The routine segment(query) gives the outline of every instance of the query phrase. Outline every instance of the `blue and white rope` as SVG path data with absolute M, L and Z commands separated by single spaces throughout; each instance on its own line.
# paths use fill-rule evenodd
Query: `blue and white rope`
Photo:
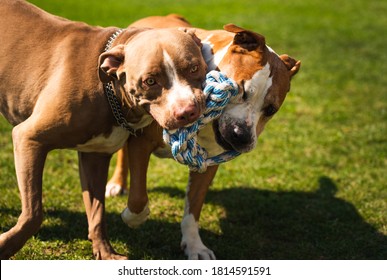
M 232 150 L 226 151 L 218 155 L 208 158 L 208 154 L 206 150 L 198 144 L 197 139 L 198 131 L 208 123 L 220 117 L 224 108 L 229 102 L 231 97 L 238 94 L 238 87 L 237 83 L 220 72 L 215 70 L 208 73 L 206 77 L 206 84 L 203 91 L 206 96 L 206 109 L 196 122 L 186 127 L 180 128 L 173 132 L 164 129 L 163 135 L 164 141 L 170 145 L 173 157 L 180 163 L 187 165 L 191 171 L 205 172 L 208 166 L 220 164 L 230 160 L 240 155 L 239 152 Z

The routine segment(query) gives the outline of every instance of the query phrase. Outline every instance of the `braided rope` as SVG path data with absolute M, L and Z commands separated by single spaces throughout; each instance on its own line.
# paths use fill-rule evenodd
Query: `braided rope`
M 240 153 L 234 150 L 226 151 L 218 155 L 208 158 L 208 154 L 206 150 L 198 144 L 197 139 L 198 131 L 208 123 L 215 119 L 219 118 L 222 113 L 224 108 L 229 102 L 231 97 L 238 94 L 238 86 L 236 82 L 226 77 L 225 75 L 218 71 L 210 71 L 206 77 L 206 84 L 203 91 L 206 96 L 206 109 L 196 122 L 193 123 L 186 127 L 180 128 L 173 132 L 164 129 L 163 135 L 164 141 L 170 145 L 173 157 L 180 163 L 187 165 L 191 171 L 205 172 L 208 166 L 217 165 L 230 160 L 240 155 Z

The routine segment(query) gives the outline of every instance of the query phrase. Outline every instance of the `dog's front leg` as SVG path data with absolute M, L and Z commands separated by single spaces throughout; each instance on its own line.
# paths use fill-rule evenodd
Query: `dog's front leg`
M 150 212 L 148 205 L 147 184 L 147 173 L 150 157 L 156 146 L 155 142 L 143 135 L 138 137 L 130 137 L 128 140 L 127 152 L 130 174 L 130 186 L 127 206 L 121 215 L 123 220 L 129 227 L 134 228 L 138 227 L 146 221 Z
M 0 235 L 0 259 L 7 259 L 16 253 L 20 249 L 21 249 L 28 239 L 39 230 L 43 219 L 42 206 L 42 176 L 44 165 L 48 150 L 40 143 L 34 140 L 35 136 L 33 130 L 29 126 L 22 123 L 14 128 L 12 132 L 14 147 L 15 166 L 22 205 L 22 212 L 19 217 L 16 225 L 8 231 Z
M 206 195 L 210 185 L 217 171 L 218 167 L 217 165 L 208 167 L 206 172 L 202 173 L 194 172 L 190 172 L 188 185 L 187 188 L 184 216 L 181 224 L 182 238 L 181 246 L 189 259 L 216 259 L 214 253 L 204 245 L 200 237 L 198 222 L 200 217 L 200 213 L 205 200 Z
M 86 153 L 78 152 L 80 175 L 83 193 L 83 198 L 88 219 L 89 233 L 89 238 L 92 242 L 93 249 L 93 253 L 96 259 L 126 259 L 125 256 L 117 254 L 112 247 L 108 239 L 105 218 L 105 188 L 107 180 L 109 163 L 111 156 L 106 154 L 90 153 Z

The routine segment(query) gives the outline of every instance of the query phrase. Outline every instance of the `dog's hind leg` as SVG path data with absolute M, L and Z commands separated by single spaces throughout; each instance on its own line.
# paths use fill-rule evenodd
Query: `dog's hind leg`
M 43 219 L 42 200 L 42 175 L 44 165 L 48 151 L 40 142 L 35 140 L 36 135 L 31 127 L 24 122 L 13 128 L 12 134 L 14 146 L 15 167 L 20 194 L 22 207 L 22 211 L 15 226 L 8 231 L 0 235 L 0 258 L 5 259 L 9 258 L 22 248 L 28 239 L 39 230 Z
M 204 245 L 200 237 L 198 223 L 207 192 L 212 181 L 216 174 L 219 165 L 214 166 L 209 166 L 205 173 L 190 172 L 186 196 L 186 202 L 183 220 L 182 219 L 181 225 L 182 237 L 181 246 L 185 253 L 189 259 L 216 259 L 214 253 Z
M 96 259 L 126 259 L 125 256 L 117 254 L 112 247 L 108 239 L 105 218 L 105 188 L 107 180 L 109 163 L 110 161 L 111 155 L 96 153 L 86 153 L 78 152 L 79 162 L 79 168 L 83 194 L 83 198 L 88 219 L 89 233 L 89 239 L 92 241 L 93 253 Z

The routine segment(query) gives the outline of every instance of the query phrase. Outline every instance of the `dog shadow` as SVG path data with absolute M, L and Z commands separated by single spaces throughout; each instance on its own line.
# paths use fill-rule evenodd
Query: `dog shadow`
M 218 259 L 330 259 L 387 259 L 387 238 L 364 220 L 353 205 L 335 196 L 337 185 L 328 177 L 320 177 L 319 188 L 314 192 L 282 192 L 263 190 L 251 187 L 237 187 L 218 190 L 209 190 L 204 208 L 209 204 L 220 205 L 225 212 L 219 217 L 220 234 L 202 228 L 200 232 L 203 242 L 214 251 Z M 125 244 L 129 259 L 186 259 L 180 248 L 181 235 L 179 222 L 172 222 L 150 219 L 138 229 L 130 229 L 124 225 L 118 213 L 106 213 L 106 217 L 110 239 Z M 39 240 L 60 240 L 69 244 L 75 239 L 87 240 L 87 221 L 85 213 L 56 209 L 46 211 L 46 217 L 58 221 L 56 225 L 43 226 L 37 234 Z M 151 192 L 167 194 L 171 197 L 184 199 L 184 191 L 171 187 L 156 187 Z M 17 216 L 17 211 L 8 209 L 9 215 Z M 91 245 L 88 253 L 91 257 Z M 205 218 L 202 214 L 202 225 Z
M 220 218 L 221 234 L 216 234 L 207 230 L 200 231 L 203 242 L 214 251 L 218 259 L 352 259 L 387 259 L 387 237 L 379 232 L 364 220 L 353 205 L 335 196 L 338 188 L 334 181 L 328 177 L 319 177 L 319 188 L 314 192 L 276 192 L 247 187 L 238 187 L 219 190 L 209 191 L 206 200 L 206 204 L 220 205 L 225 209 L 224 218 Z M 184 193 L 175 188 L 165 187 L 153 188 L 153 192 L 161 192 L 169 194 L 175 198 L 178 194 L 183 199 Z M 180 242 L 181 236 L 176 236 Z

